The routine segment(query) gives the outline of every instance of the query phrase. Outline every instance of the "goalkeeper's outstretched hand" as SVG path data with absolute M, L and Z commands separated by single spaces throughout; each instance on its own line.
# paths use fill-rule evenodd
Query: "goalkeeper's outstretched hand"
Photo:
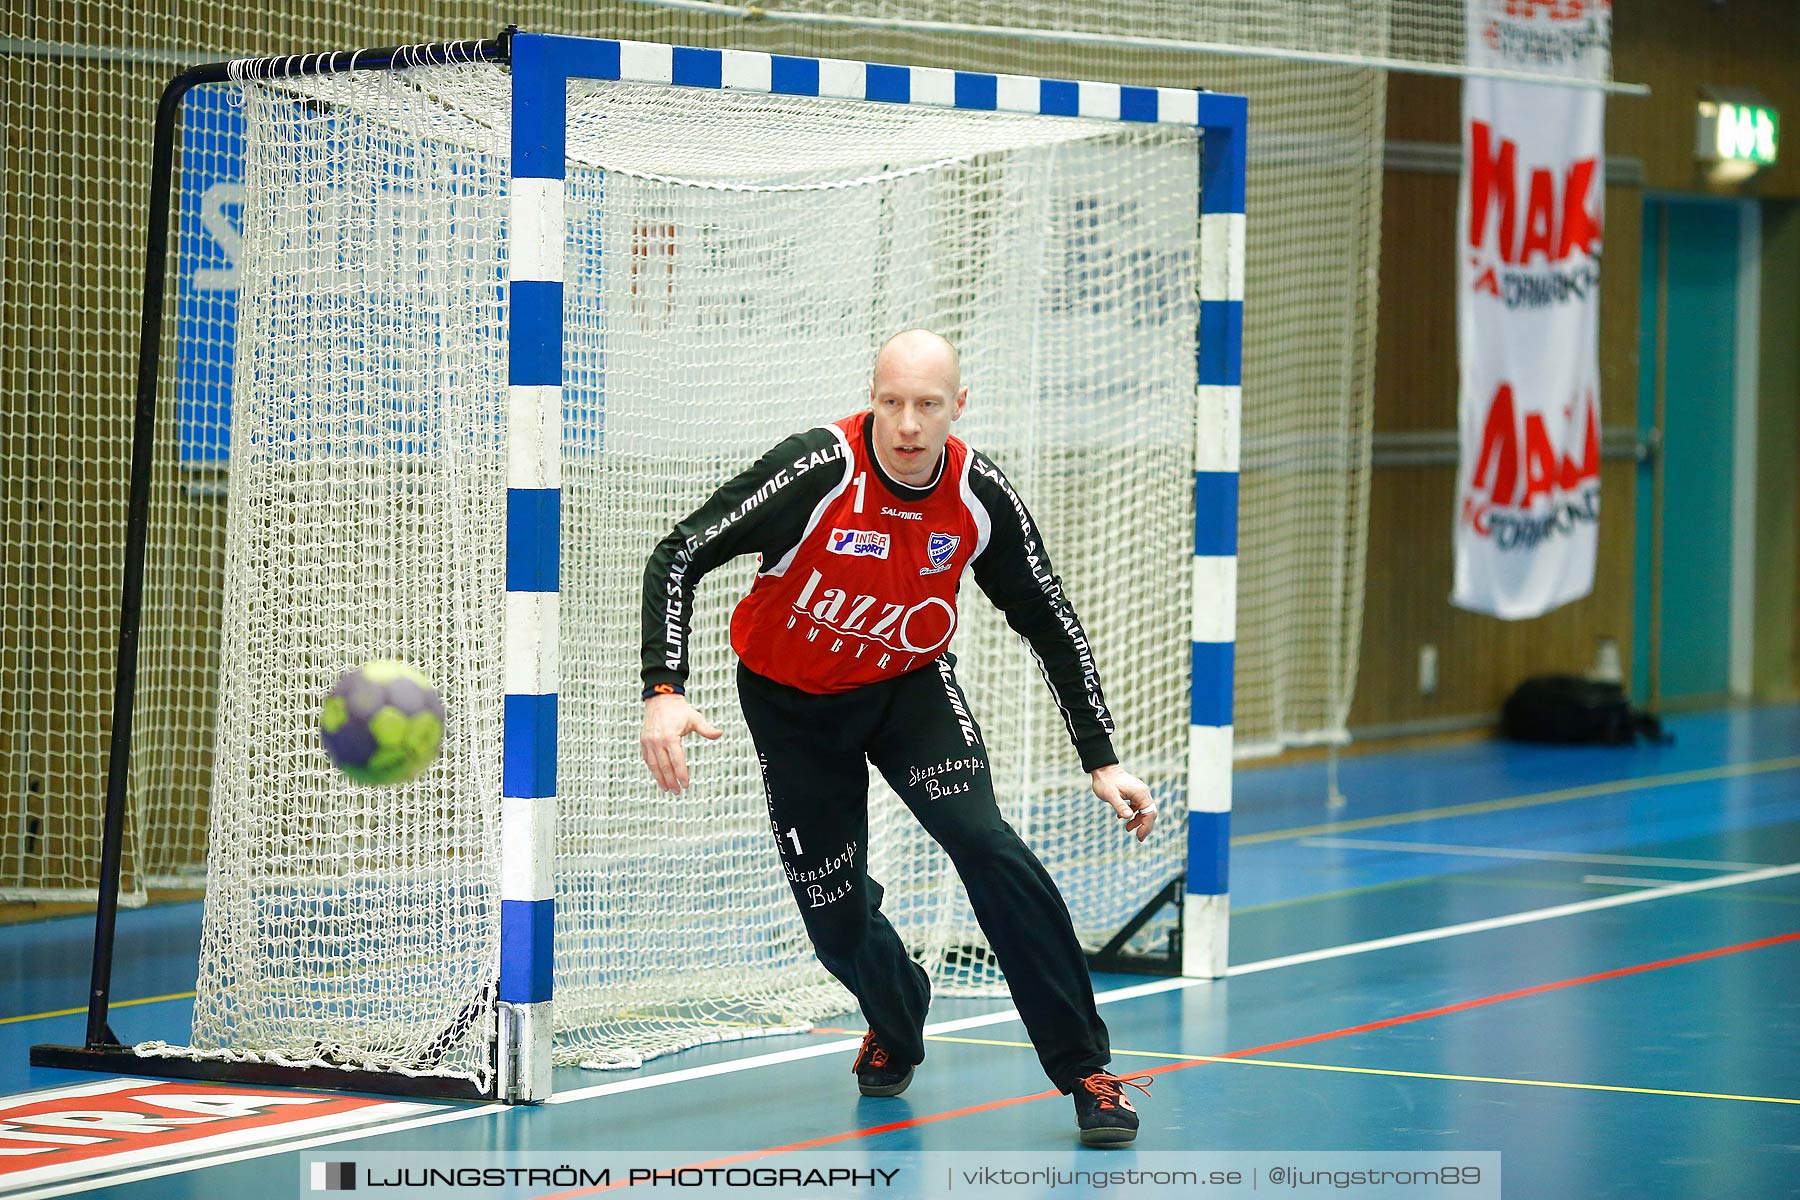
M 680 694 L 654 695 L 645 701 L 645 715 L 640 737 L 640 752 L 657 783 L 665 792 L 678 793 L 689 785 L 690 777 L 681 739 L 689 732 L 696 732 L 709 740 L 721 737 L 723 732 L 713 725 Z
M 1119 818 L 1127 822 L 1126 830 L 1135 833 L 1140 843 L 1148 837 L 1155 820 L 1157 812 L 1148 786 L 1119 765 L 1114 764 L 1092 772 L 1092 784 L 1094 793 L 1111 807 Z

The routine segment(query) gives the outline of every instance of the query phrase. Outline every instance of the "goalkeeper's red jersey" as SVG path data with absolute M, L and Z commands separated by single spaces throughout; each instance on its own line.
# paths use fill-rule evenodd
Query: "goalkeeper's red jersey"
M 865 412 L 786 438 L 716 491 L 657 544 L 646 565 L 643 593 L 642 679 L 647 689 L 687 682 L 695 590 L 706 573 L 741 554 L 760 554 L 759 574 L 731 620 L 731 644 L 746 667 L 758 675 L 815 694 L 832 694 L 887 680 L 926 666 L 946 651 L 957 625 L 958 586 L 966 570 L 1031 647 L 1087 771 L 1117 761 L 1109 739 L 1113 728 L 1090 645 L 1026 506 L 995 462 L 952 437 L 933 481 L 915 488 L 887 477 L 869 445 L 872 414 Z
M 966 564 L 985 549 L 991 531 L 987 511 L 974 501 L 969 488 L 970 452 L 960 438 L 948 438 L 935 487 L 897 489 L 873 461 L 864 413 L 829 425 L 843 441 L 848 470 L 812 511 L 799 541 L 778 562 L 764 562 L 748 595 L 737 605 L 731 623 L 731 646 L 748 668 L 767 678 L 815 694 L 835 693 L 898 676 L 930 662 L 945 651 L 957 626 L 957 591 Z M 901 493 L 923 492 L 917 499 Z

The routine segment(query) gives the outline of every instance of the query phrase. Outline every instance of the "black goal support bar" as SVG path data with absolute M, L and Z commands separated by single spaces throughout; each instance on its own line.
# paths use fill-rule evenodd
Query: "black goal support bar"
M 1183 897 L 1185 892 L 1185 874 L 1176 876 L 1153 896 L 1104 946 L 1086 956 L 1090 970 L 1164 976 L 1178 976 L 1182 974 Z M 1167 933 L 1167 944 L 1161 952 L 1132 953 L 1127 951 L 1128 944 L 1167 905 L 1174 905 L 1176 923 Z

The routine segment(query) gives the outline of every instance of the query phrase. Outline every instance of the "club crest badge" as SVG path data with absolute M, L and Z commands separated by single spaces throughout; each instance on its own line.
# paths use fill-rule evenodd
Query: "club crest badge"
M 949 568 L 952 563 L 953 557 L 960 544 L 960 536 L 934 532 L 929 535 L 927 547 L 928 566 L 920 568 L 920 575 L 927 575 L 939 573 Z

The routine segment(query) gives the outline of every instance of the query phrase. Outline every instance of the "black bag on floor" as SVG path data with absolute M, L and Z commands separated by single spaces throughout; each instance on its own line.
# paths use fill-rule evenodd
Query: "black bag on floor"
M 1513 740 L 1573 744 L 1632 744 L 1640 737 L 1665 744 L 1674 740 L 1663 732 L 1660 721 L 1652 714 L 1633 711 L 1621 684 L 1573 676 L 1559 675 L 1534 677 L 1519 685 L 1503 704 L 1501 727 L 1504 736 Z

